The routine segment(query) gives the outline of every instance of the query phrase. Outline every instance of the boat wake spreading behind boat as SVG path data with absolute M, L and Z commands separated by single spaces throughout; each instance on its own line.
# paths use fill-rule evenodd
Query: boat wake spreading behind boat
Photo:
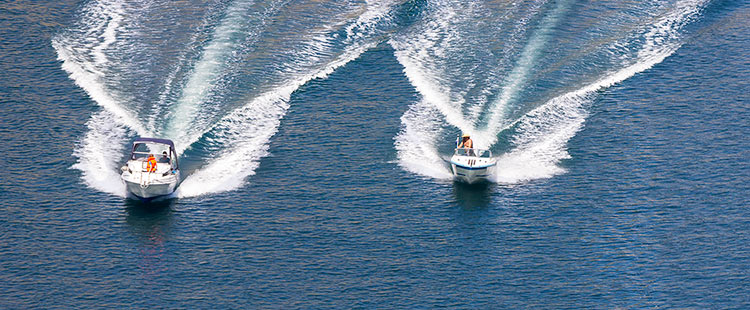
M 663 61 L 682 44 L 682 29 L 700 14 L 706 0 L 666 0 L 662 2 L 636 2 L 606 1 L 583 5 L 572 0 L 499 2 L 446 0 L 432 2 L 346 1 L 342 3 L 278 1 L 259 2 L 246 0 L 164 5 L 153 1 L 141 6 L 118 0 L 86 1 L 79 21 L 53 38 L 52 44 L 70 77 L 96 103 L 74 156 L 85 183 L 95 189 L 123 196 L 127 193 L 117 169 L 129 142 L 139 136 L 162 137 L 178 142 L 186 175 L 178 193 L 182 198 L 240 188 L 257 168 L 290 105 L 292 94 L 311 80 L 323 78 L 383 41 L 389 43 L 409 82 L 420 95 L 401 117 L 401 129 L 395 142 L 400 167 L 423 176 L 448 179 L 454 176 L 442 158 L 453 150 L 444 141 L 457 130 L 475 133 L 477 147 L 498 154 L 496 182 L 513 182 L 548 177 L 564 172 L 559 162 L 569 157 L 566 144 L 582 127 L 599 92 Z M 583 14 L 572 6 L 609 5 L 618 8 L 605 18 Z M 154 39 L 152 29 L 165 29 L 174 35 L 167 41 Z M 169 18 L 151 19 L 156 14 L 175 14 Z
M 400 165 L 407 171 L 433 178 L 448 178 L 453 175 L 442 159 L 450 136 L 457 130 L 474 133 L 476 146 L 498 153 L 496 173 L 490 180 L 505 183 L 515 183 L 557 175 L 566 171 L 559 163 L 570 156 L 567 150 L 568 141 L 582 129 L 590 107 L 598 97 L 598 93 L 658 64 L 682 45 L 682 30 L 699 15 L 707 1 L 701 0 L 683 0 L 657 3 L 634 3 L 625 4 L 606 1 L 595 5 L 617 4 L 620 9 L 605 19 L 579 15 L 581 11 L 571 9 L 573 1 L 498 3 L 475 1 L 444 1 L 429 4 L 424 23 L 415 24 L 413 28 L 395 35 L 390 41 L 409 81 L 420 95 L 401 118 L 402 127 L 395 140 Z M 485 33 L 492 33 L 509 39 L 476 41 Z M 467 45 L 473 49 L 491 51 L 494 56 L 475 57 L 476 51 L 467 51 Z M 510 12 L 486 16 L 489 12 Z
M 53 38 L 52 42 L 64 69 L 101 109 L 94 110 L 76 153 L 77 162 L 73 167 L 81 171 L 86 184 L 98 190 L 122 196 L 127 193 L 117 169 L 128 142 L 138 136 L 155 136 L 169 138 L 181 147 L 176 155 L 185 157 L 189 167 L 196 167 L 186 176 L 177 196 L 186 197 L 236 189 L 253 173 L 260 159 L 268 154 L 268 145 L 288 107 L 291 94 L 310 80 L 323 78 L 384 40 L 383 36 L 393 25 L 390 19 L 396 1 L 345 1 L 333 6 L 323 2 L 301 3 L 286 1 L 259 2 L 247 0 L 190 4 L 171 3 L 168 8 L 161 4 L 135 5 L 115 0 L 88 1 L 83 7 L 79 21 Z M 154 40 L 152 29 L 168 29 L 163 33 L 173 33 L 168 41 Z M 175 14 L 168 18 L 149 19 L 155 14 Z

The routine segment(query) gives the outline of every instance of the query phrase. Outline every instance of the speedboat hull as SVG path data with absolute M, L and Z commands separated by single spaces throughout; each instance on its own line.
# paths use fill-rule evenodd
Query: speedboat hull
M 137 197 L 143 199 L 149 199 L 172 194 L 175 190 L 177 186 L 179 178 L 179 173 L 167 173 L 167 175 L 160 173 L 153 173 L 143 172 L 127 173 L 123 173 L 122 178 L 126 185 L 128 192 Z
M 452 170 L 455 180 L 463 182 L 470 184 L 484 182 L 488 181 L 492 174 L 494 170 L 494 166 L 476 167 L 463 166 L 455 163 L 451 163 Z
M 492 153 L 488 150 L 476 149 L 469 149 L 457 148 L 450 160 L 451 168 L 454 178 L 457 181 L 464 182 L 470 184 L 489 181 L 495 172 L 496 163 L 496 159 L 492 157 Z
M 143 199 L 150 199 L 168 195 L 172 194 L 175 190 L 177 182 L 173 182 L 164 184 L 153 184 L 143 185 L 139 183 L 135 183 L 126 181 L 126 184 L 128 192 L 137 197 Z

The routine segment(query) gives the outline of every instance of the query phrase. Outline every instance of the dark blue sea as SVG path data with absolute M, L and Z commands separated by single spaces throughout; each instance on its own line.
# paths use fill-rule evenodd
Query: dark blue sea
M 734 0 L 586 1 L 564 0 L 383 0 L 307 1 L 200 0 L 188 1 L 118 0 L 0 1 L 0 242 L 0 309 L 9 309 L 613 309 L 750 309 L 750 2 Z M 147 203 L 129 196 L 118 174 L 136 137 L 169 138 L 176 143 L 183 181 L 174 195 Z M 499 165 L 490 182 L 473 186 L 454 182 L 445 159 L 451 155 L 457 134 L 470 133 L 476 146 L 491 149 Z

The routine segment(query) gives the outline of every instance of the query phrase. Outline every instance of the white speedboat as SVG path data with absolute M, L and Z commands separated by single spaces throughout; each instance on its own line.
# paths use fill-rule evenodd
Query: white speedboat
M 466 148 L 456 148 L 450 162 L 454 179 L 471 184 L 489 180 L 492 174 L 494 174 L 496 165 L 496 159 L 492 157 L 491 151 L 482 149 Z
M 175 190 L 180 180 L 180 174 L 175 147 L 172 140 L 151 138 L 139 138 L 134 141 L 129 159 L 125 165 L 121 168 L 122 172 L 121 177 L 127 187 L 128 192 L 141 199 L 149 199 L 161 196 L 172 194 Z

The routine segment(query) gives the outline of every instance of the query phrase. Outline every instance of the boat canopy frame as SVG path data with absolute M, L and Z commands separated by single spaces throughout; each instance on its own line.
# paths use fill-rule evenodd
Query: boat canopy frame
M 132 146 L 130 158 L 135 159 L 134 155 L 136 154 L 136 149 L 137 145 L 144 143 L 164 144 L 169 146 L 170 154 L 170 160 L 174 169 L 179 169 L 179 165 L 178 163 L 176 149 L 173 142 L 168 139 L 151 138 L 143 137 L 139 137 L 134 141 Z

